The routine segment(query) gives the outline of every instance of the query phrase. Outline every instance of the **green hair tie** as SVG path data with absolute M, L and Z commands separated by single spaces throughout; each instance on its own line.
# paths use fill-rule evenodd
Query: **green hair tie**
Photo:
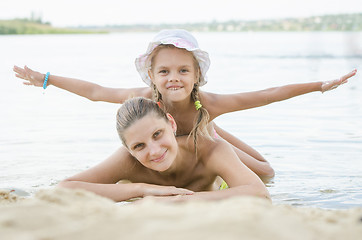
M 194 102 L 196 110 L 199 110 L 202 106 L 203 105 L 199 102 L 201 101 L 195 101 L 195 104 Z

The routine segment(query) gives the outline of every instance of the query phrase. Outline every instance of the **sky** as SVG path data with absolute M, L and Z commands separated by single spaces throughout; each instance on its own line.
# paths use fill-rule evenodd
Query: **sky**
M 121 0 L 0 0 L 0 20 L 18 18 L 30 18 L 32 12 L 44 21 L 49 22 L 54 26 L 60 27 L 75 26 L 90 26 L 134 24 L 185 23 L 237 20 L 245 20 L 274 19 L 292 17 L 304 17 L 328 14 L 351 13 L 362 13 L 362 0 L 246 0 L 184 0 L 180 1 L 170 0 L 129 0 L 125 1 Z

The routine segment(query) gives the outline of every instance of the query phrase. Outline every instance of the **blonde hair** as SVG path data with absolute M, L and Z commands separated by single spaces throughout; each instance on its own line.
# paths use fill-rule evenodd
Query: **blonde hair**
M 208 112 L 206 108 L 203 107 L 199 108 L 194 120 L 193 128 L 189 134 L 189 138 L 192 135 L 194 142 L 196 148 L 197 142 L 197 136 L 200 135 L 212 140 L 213 139 L 210 134 L 208 129 L 208 125 L 210 117 Z M 194 64 L 197 74 L 195 77 L 199 80 L 195 83 L 190 96 L 193 102 L 200 101 L 199 92 L 200 72 L 200 68 L 199 63 L 192 52 L 187 51 L 186 49 L 178 48 L 183 50 L 188 52 L 192 54 Z M 160 44 L 154 49 L 147 59 L 149 67 L 151 71 L 154 63 L 154 59 L 161 49 L 167 49 L 165 48 L 172 49 L 177 48 L 171 44 Z M 151 82 L 151 87 L 153 91 L 152 97 L 155 102 L 160 102 L 166 111 L 168 110 L 163 102 L 162 95 L 158 90 L 156 86 Z
M 149 114 L 155 114 L 158 118 L 163 118 L 167 121 L 169 121 L 165 112 L 158 106 L 156 102 L 142 97 L 135 97 L 137 98 L 132 98 L 124 102 L 117 112 L 116 118 L 117 122 L 116 126 L 118 134 L 123 144 L 123 145 L 127 147 L 126 141 L 124 137 L 124 132 L 135 122 L 140 119 L 141 119 Z

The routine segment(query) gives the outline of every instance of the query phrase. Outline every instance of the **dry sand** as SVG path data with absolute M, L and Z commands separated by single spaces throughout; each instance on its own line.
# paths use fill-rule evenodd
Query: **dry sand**
M 321 209 L 272 204 L 264 200 L 250 197 L 228 199 L 223 201 L 211 202 L 200 201 L 172 204 L 159 203 L 152 200 L 135 203 L 120 205 L 92 193 L 81 190 L 72 190 L 56 188 L 39 191 L 34 197 L 26 198 L 16 197 L 4 191 L 0 193 L 0 239 L 9 240 L 33 240 L 37 239 L 41 240 L 62 239 L 66 240 L 119 239 L 213 239 L 275 239 L 282 240 L 314 239 L 318 240 L 325 239 L 331 240 L 335 239 L 352 240 L 362 239 L 362 208 L 357 208 L 345 210 L 325 210 Z

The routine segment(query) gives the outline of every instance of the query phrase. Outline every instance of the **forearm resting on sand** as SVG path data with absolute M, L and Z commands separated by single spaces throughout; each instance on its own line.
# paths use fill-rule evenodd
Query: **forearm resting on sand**
M 154 199 L 158 201 L 175 202 L 180 202 L 192 200 L 220 200 L 240 196 L 253 196 L 258 197 L 272 201 L 271 200 L 269 193 L 263 184 L 263 186 L 255 185 L 246 185 L 234 187 L 222 190 L 211 191 L 197 192 L 191 195 L 187 195 L 165 196 L 156 196 L 146 197 L 149 198 Z
M 151 184 L 141 183 L 132 183 L 110 184 L 105 184 L 93 183 L 78 181 L 72 181 L 64 180 L 57 185 L 60 187 L 76 189 L 82 189 L 93 192 L 101 196 L 111 199 L 116 202 L 129 200 L 133 198 L 136 198 L 148 196 L 167 196 L 180 195 L 193 194 L 193 192 L 189 190 L 181 188 L 177 188 L 173 186 L 160 186 Z

